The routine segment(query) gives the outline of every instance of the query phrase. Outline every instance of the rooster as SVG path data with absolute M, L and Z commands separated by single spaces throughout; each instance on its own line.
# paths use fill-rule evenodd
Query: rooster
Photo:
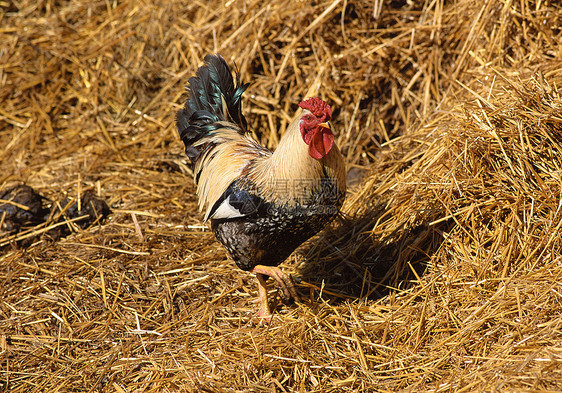
M 241 84 L 237 71 L 235 83 L 230 67 L 220 55 L 206 55 L 204 64 L 189 81 L 187 88 L 189 96 L 184 107 L 177 113 L 177 127 L 194 174 L 200 211 L 204 211 L 204 221 L 210 220 L 212 230 L 240 269 L 255 273 L 258 283 L 259 316 L 271 318 L 271 310 L 268 302 L 266 281 L 268 276 L 275 280 L 287 298 L 298 298 L 292 280 L 277 267 L 300 245 L 318 232 L 336 216 L 344 201 L 346 189 L 346 176 L 344 160 L 334 141 L 330 120 L 332 115 L 330 105 L 318 98 L 310 98 L 298 104 L 302 110 L 288 127 L 274 152 L 263 147 L 251 137 L 246 120 L 241 111 L 241 98 L 249 84 Z

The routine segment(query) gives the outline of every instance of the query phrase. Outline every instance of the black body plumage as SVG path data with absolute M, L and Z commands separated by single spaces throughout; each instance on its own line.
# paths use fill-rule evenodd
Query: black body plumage
M 337 214 L 345 197 L 344 193 L 316 193 L 306 204 L 278 205 L 267 201 L 255 194 L 242 191 L 248 186 L 237 180 L 231 187 L 233 193 L 244 197 L 236 201 L 247 214 L 243 217 L 228 219 L 211 219 L 211 226 L 216 237 L 225 247 L 239 268 L 243 270 L 250 270 L 257 265 L 277 266 L 287 258 L 297 247 L 323 229 L 325 225 L 332 221 Z M 333 189 L 333 185 L 326 182 L 326 186 Z

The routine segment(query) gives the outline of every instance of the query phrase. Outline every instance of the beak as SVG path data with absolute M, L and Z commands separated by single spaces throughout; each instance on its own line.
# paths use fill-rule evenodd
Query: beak
M 331 129 L 331 126 L 329 122 L 324 122 L 322 123 L 321 123 L 317 126 L 324 128 Z

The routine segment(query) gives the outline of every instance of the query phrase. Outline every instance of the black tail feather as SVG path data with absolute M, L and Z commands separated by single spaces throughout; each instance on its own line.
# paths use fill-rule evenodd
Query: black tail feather
M 199 68 L 195 76 L 189 79 L 187 88 L 189 97 L 185 105 L 177 114 L 177 124 L 179 135 L 185 145 L 186 153 L 194 165 L 201 152 L 201 148 L 194 148 L 193 144 L 216 129 L 223 127 L 216 122 L 231 122 L 236 124 L 242 133 L 246 132 L 247 123 L 241 112 L 241 96 L 250 84 L 241 84 L 236 71 L 236 84 L 233 79 L 232 72 L 223 57 L 218 55 L 207 55 L 204 59 L 206 64 Z

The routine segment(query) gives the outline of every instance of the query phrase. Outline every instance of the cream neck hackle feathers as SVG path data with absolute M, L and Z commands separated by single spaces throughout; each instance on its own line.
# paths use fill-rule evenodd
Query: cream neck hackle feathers
M 308 152 L 308 145 L 304 142 L 300 130 L 300 118 L 309 111 L 303 110 L 288 127 L 274 153 L 264 148 L 246 134 L 242 135 L 236 131 L 227 127 L 215 131 L 214 136 L 206 141 L 217 145 L 205 153 L 197 163 L 195 173 L 201 171 L 197 188 L 200 210 L 205 210 L 205 220 L 210 219 L 209 215 L 213 206 L 233 181 L 244 176 L 253 183 L 259 196 L 271 202 L 290 205 L 298 203 L 304 204 L 309 199 L 308 194 L 315 191 L 316 180 L 326 177 L 335 178 L 340 188 L 345 192 L 345 168 L 339 149 L 335 145 L 326 156 L 319 160 L 312 158 Z M 308 185 L 310 189 L 302 189 Z

